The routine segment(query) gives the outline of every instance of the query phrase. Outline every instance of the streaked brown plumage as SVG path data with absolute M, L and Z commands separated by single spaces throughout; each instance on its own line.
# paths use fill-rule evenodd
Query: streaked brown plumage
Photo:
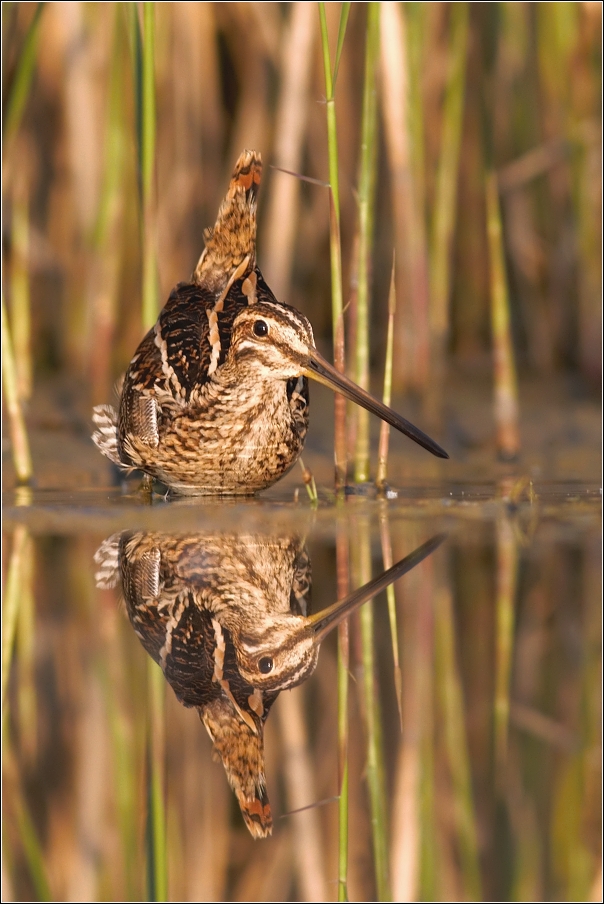
M 291 468 L 302 452 L 308 425 L 308 376 L 326 384 L 377 414 L 441 458 L 448 455 L 431 439 L 336 372 L 316 351 L 311 324 L 299 311 L 277 301 L 262 276 L 255 259 L 257 193 L 261 177 L 261 158 L 255 151 L 244 151 L 239 158 L 214 228 L 205 232 L 206 245 L 190 283 L 179 284 L 172 292 L 153 329 L 144 337 L 125 374 L 118 410 L 106 405 L 94 409 L 95 432 L 93 438 L 103 453 L 125 470 L 139 468 L 181 494 L 250 494 L 273 484 Z
M 433 538 L 381 576 L 322 612 L 310 616 L 310 562 L 303 542 L 296 536 L 213 534 L 172 535 L 163 533 L 123 532 L 104 541 L 94 558 L 101 568 L 96 576 L 98 586 L 108 588 L 120 583 L 129 618 L 146 651 L 157 661 L 182 704 L 197 708 L 236 795 L 247 827 L 255 839 L 272 834 L 271 810 L 266 787 L 263 745 L 264 722 L 280 691 L 298 685 L 312 674 L 317 664 L 319 645 L 327 633 L 355 608 L 427 557 L 442 541 L 442 537 Z
M 145 649 L 160 666 L 182 704 L 196 707 L 225 769 L 230 784 L 236 795 L 246 824 L 254 838 L 271 834 L 272 820 L 265 779 L 263 743 L 263 724 L 281 687 L 255 687 L 262 674 L 247 670 L 244 677 L 239 668 L 237 652 L 258 641 L 263 642 L 263 655 L 272 657 L 283 637 L 283 626 L 290 630 L 309 613 L 310 564 L 303 542 L 295 536 L 285 538 L 256 535 L 172 535 L 161 533 L 126 532 L 104 541 L 95 558 L 100 566 L 96 581 L 101 588 L 121 584 L 128 616 Z M 285 686 L 292 686 L 313 670 L 319 650 L 309 647 L 309 655 L 302 657 L 305 668 L 297 679 L 288 672 Z

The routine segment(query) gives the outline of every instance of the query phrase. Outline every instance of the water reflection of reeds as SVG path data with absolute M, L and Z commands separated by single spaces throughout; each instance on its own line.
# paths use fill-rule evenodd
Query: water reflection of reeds
M 569 526 L 562 534 L 542 523 L 528 548 L 516 543 L 517 588 L 510 598 L 515 624 L 507 634 L 509 679 L 503 680 L 501 624 L 505 562 L 515 525 L 510 521 L 457 531 L 439 553 L 412 572 L 396 588 L 402 687 L 402 735 L 393 676 L 392 642 L 385 598 L 373 602 L 373 679 L 367 677 L 366 628 L 352 621 L 349 744 L 349 895 L 361 900 L 376 899 L 378 865 L 397 899 L 593 899 L 599 853 L 599 683 L 600 679 L 599 550 L 597 531 Z M 148 738 L 154 733 L 166 812 L 164 854 L 169 899 L 308 899 L 337 897 L 337 802 L 338 745 L 335 643 L 326 641 L 314 679 L 276 702 L 277 717 L 266 725 L 267 772 L 275 815 L 322 800 L 324 805 L 276 821 L 274 838 L 256 844 L 248 837 L 199 720 L 162 689 L 158 703 L 145 656 L 114 593 L 94 589 L 92 557 L 97 537 L 31 537 L 18 529 L 6 535 L 8 612 L 16 581 L 19 602 L 4 719 L 5 896 L 17 900 L 147 898 L 150 848 L 145 842 L 152 763 Z M 336 584 L 334 546 L 310 540 L 314 563 L 325 577 L 313 587 L 317 606 L 330 601 Z M 381 570 L 381 555 L 361 522 L 350 535 L 353 581 L 359 568 Z M 426 524 L 399 521 L 392 529 L 393 557 L 407 553 L 425 534 Z M 383 782 L 385 811 L 381 827 L 386 867 L 376 861 L 374 781 Z M 380 712 L 378 762 L 371 762 L 371 705 Z M 165 724 L 158 735 L 154 721 L 165 705 Z

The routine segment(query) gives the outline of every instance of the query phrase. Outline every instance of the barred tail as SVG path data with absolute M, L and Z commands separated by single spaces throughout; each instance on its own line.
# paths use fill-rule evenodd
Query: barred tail
M 97 429 L 92 435 L 93 440 L 103 454 L 121 468 L 125 468 L 119 457 L 118 447 L 117 420 L 118 417 L 117 412 L 113 406 L 107 405 L 100 405 L 93 408 L 93 421 Z
M 119 552 L 121 533 L 117 533 L 104 540 L 94 555 L 94 561 L 99 566 L 99 570 L 95 574 L 95 578 L 96 586 L 102 589 L 111 589 L 117 586 L 120 574 L 119 561 Z

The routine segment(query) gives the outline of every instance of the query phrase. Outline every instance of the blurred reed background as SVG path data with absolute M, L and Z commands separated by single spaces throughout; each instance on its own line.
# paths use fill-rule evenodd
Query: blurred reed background
M 484 440 L 488 466 L 521 453 L 519 423 L 529 381 L 533 409 L 541 413 L 553 387 L 582 398 L 597 394 L 601 376 L 601 5 L 584 3 L 329 3 L 323 8 L 334 100 L 328 87 L 319 11 L 312 3 L 3 3 L 3 381 L 18 480 L 28 482 L 32 469 L 26 431 L 60 427 L 87 437 L 91 404 L 110 400 L 113 385 L 172 286 L 191 274 L 240 150 L 257 147 L 266 163 L 259 209 L 258 261 L 274 294 L 305 312 L 324 347 L 333 340 L 351 376 L 381 394 L 389 313 L 392 320 L 392 394 L 422 412 L 422 423 L 453 453 L 464 451 L 447 415 L 454 402 L 470 409 L 474 394 L 494 385 Z M 277 813 L 338 793 L 334 776 L 347 763 L 348 860 L 343 858 L 333 803 L 286 821 L 272 841 L 254 845 L 239 824 L 221 768 L 209 763 L 209 744 L 198 721 L 168 694 L 165 712 L 143 652 L 112 595 L 94 590 L 90 563 L 101 536 L 34 536 L 20 525 L 12 531 L 5 566 L 3 665 L 5 824 L 3 900 L 164 899 L 198 900 L 368 899 L 599 899 L 600 538 L 592 513 L 568 531 L 546 522 L 524 479 L 501 486 L 498 509 L 410 578 L 394 603 L 339 640 L 359 678 L 344 736 L 336 734 L 336 650 L 325 650 L 315 684 L 301 688 L 269 719 L 267 749 L 270 794 Z M 428 525 L 410 520 L 393 532 L 348 513 L 330 542 L 314 549 L 314 574 L 333 575 L 332 589 L 318 584 L 317 605 L 329 602 L 382 566 L 372 540 L 382 534 L 384 564 L 424 538 Z M 367 425 L 354 414 L 341 434 L 357 480 L 369 477 Z M 302 751 L 310 752 L 311 772 L 286 773 Z M 327 120 L 337 118 L 337 158 L 330 157 Z M 513 508 L 529 499 L 529 524 L 519 523 Z M 53 487 L 70 478 L 60 454 Z M 54 446 L 37 444 L 33 471 Z M 322 184 L 298 180 L 270 166 L 296 172 Z M 152 787 L 156 775 L 166 776 L 165 794 Z M 339 57 L 335 42 L 349 10 Z M 404 722 L 405 734 L 381 730 Z

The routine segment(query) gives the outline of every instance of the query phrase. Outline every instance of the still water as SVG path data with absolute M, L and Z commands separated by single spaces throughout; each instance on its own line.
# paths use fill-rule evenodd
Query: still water
M 601 877 L 601 531 L 599 486 L 513 483 L 421 487 L 385 499 L 351 496 L 338 505 L 324 492 L 316 509 L 275 489 L 260 499 L 232 502 L 148 499 L 111 492 L 7 494 L 4 523 L 4 900 L 336 900 L 342 882 L 350 900 L 599 900 Z M 338 615 L 324 610 L 403 560 L 395 584 L 349 615 L 348 682 L 338 678 Z M 339 813 L 347 808 L 348 842 L 340 842 Z M 347 705 L 337 702 L 347 687 Z

